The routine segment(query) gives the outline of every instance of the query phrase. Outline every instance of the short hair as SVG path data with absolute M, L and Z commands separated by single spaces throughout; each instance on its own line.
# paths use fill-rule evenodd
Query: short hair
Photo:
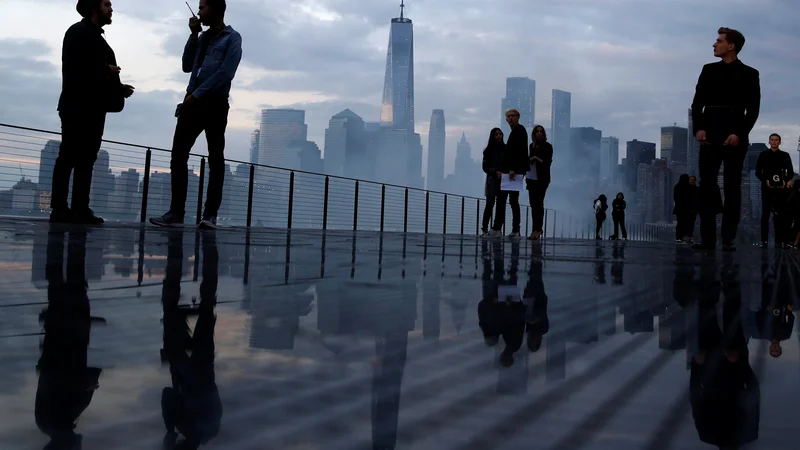
M 206 5 L 211 7 L 217 15 L 218 14 L 224 17 L 226 10 L 226 0 L 206 0 Z
M 76 7 L 77 12 L 84 18 L 90 19 L 95 9 L 99 7 L 101 0 L 78 0 Z
M 718 29 L 718 34 L 725 35 L 727 42 L 733 44 L 735 48 L 735 53 L 738 54 L 742 49 L 745 44 L 745 38 L 743 34 L 739 31 L 731 28 L 726 27 L 722 27 Z
M 776 137 L 777 137 L 779 141 L 782 141 L 782 139 L 780 135 L 776 133 L 772 133 L 769 137 L 769 138 Z
M 505 115 L 514 114 L 515 114 L 518 116 L 520 116 L 521 115 L 519 111 L 517 109 L 513 108 L 509 109 L 505 112 Z

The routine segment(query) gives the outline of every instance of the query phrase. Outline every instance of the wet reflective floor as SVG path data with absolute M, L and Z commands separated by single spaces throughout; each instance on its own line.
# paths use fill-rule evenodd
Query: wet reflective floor
M 800 388 L 800 350 L 792 311 L 800 291 L 800 254 L 743 247 L 736 254 L 696 254 L 686 247 L 649 243 L 567 240 L 537 242 L 483 241 L 470 237 L 337 232 L 260 230 L 174 231 L 119 225 L 87 230 L 32 222 L 0 222 L 0 259 L 3 294 L 0 303 L 0 449 L 132 449 L 177 448 L 240 449 L 476 449 L 694 449 L 711 448 L 796 449 Z

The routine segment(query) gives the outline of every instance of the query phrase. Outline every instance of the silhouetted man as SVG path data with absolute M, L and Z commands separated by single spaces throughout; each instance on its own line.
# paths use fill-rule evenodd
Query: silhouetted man
M 518 176 L 524 178 L 526 173 L 530 168 L 530 162 L 528 158 L 528 137 L 527 132 L 523 125 L 519 124 L 520 114 L 517 109 L 510 109 L 505 113 L 506 121 L 511 129 L 507 140 L 500 171 L 504 174 L 508 174 L 512 181 Z M 510 203 L 512 211 L 512 231 L 508 237 L 520 238 L 521 215 L 519 201 L 520 191 L 500 191 L 497 197 L 496 209 L 493 229 L 491 233 L 492 236 L 500 236 L 505 222 L 506 201 Z
M 228 100 L 232 82 L 239 65 L 242 55 L 240 34 L 224 22 L 226 0 L 200 0 L 198 16 L 189 19 L 190 36 L 185 46 L 182 61 L 184 72 L 191 75 L 184 102 L 177 107 L 176 114 L 178 120 L 174 135 L 170 168 L 172 198 L 169 212 L 159 217 L 152 217 L 149 222 L 159 226 L 181 226 L 184 222 L 188 183 L 188 161 L 191 150 L 201 132 L 205 132 L 208 146 L 209 175 L 206 202 L 200 226 L 204 228 L 216 228 L 217 213 L 222 201 L 225 167 L 224 160 L 225 138 L 229 107 Z M 201 34 L 201 24 L 211 27 Z
M 756 169 L 756 176 L 762 183 L 762 201 L 761 234 L 762 248 L 768 247 L 769 225 L 770 214 L 773 216 L 773 224 L 775 232 L 775 244 L 779 249 L 787 233 L 787 227 L 791 228 L 791 218 L 784 218 L 781 213 L 786 204 L 790 192 L 788 188 L 792 188 L 792 180 L 794 176 L 794 170 L 790 155 L 786 152 L 780 150 L 781 138 L 778 134 L 773 133 L 769 138 L 770 149 L 764 151 L 759 154 Z
M 739 31 L 723 27 L 718 30 L 718 37 L 713 46 L 715 55 L 722 61 L 705 65 L 699 77 L 692 106 L 693 131 L 701 146 L 699 155 L 701 236 L 702 242 L 695 245 L 694 249 L 711 250 L 716 247 L 716 214 L 722 211 L 723 216 L 721 233 L 723 241 L 723 251 L 734 251 L 741 206 L 741 175 L 749 140 L 749 134 L 758 119 L 761 98 L 759 72 L 739 61 L 738 55 L 745 43 L 745 38 Z M 725 200 L 723 206 L 717 179 L 720 167 L 724 162 L 724 194 Z
M 104 222 L 102 218 L 95 216 L 89 205 L 93 167 L 100 149 L 107 112 L 120 112 L 124 106 L 124 99 L 132 95 L 134 88 L 129 85 L 122 85 L 119 78 L 120 69 L 116 64 L 115 54 L 103 37 L 103 27 L 112 23 L 112 10 L 111 0 L 79 0 L 76 7 L 83 19 L 69 28 L 64 36 L 62 54 L 62 90 L 58 105 L 58 110 L 62 125 L 62 140 L 53 172 L 50 222 L 98 225 Z M 71 174 L 73 181 L 71 209 L 68 205 L 69 183 Z

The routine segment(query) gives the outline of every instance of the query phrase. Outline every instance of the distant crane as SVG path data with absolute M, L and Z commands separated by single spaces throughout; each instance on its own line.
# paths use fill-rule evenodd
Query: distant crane
M 21 163 L 18 163 L 20 172 L 21 174 L 21 178 L 24 182 L 25 178 L 24 173 L 22 168 Z

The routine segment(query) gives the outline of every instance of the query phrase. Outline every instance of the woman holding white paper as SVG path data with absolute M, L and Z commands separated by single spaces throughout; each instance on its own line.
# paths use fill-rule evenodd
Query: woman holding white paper
M 485 188 L 485 194 L 486 202 L 482 219 L 482 237 L 489 237 L 489 226 L 495 206 L 498 194 L 500 194 L 502 173 L 501 171 L 503 154 L 505 149 L 504 136 L 501 128 L 493 128 L 490 133 L 487 145 L 483 152 L 482 169 L 486 173 Z
M 526 183 L 529 196 L 529 203 L 532 211 L 533 227 L 529 240 L 539 240 L 543 234 L 544 210 L 544 198 L 551 179 L 550 170 L 553 157 L 553 147 L 548 141 L 544 127 L 540 125 L 535 125 L 532 131 L 532 142 L 529 148 L 530 171 L 526 174 Z

